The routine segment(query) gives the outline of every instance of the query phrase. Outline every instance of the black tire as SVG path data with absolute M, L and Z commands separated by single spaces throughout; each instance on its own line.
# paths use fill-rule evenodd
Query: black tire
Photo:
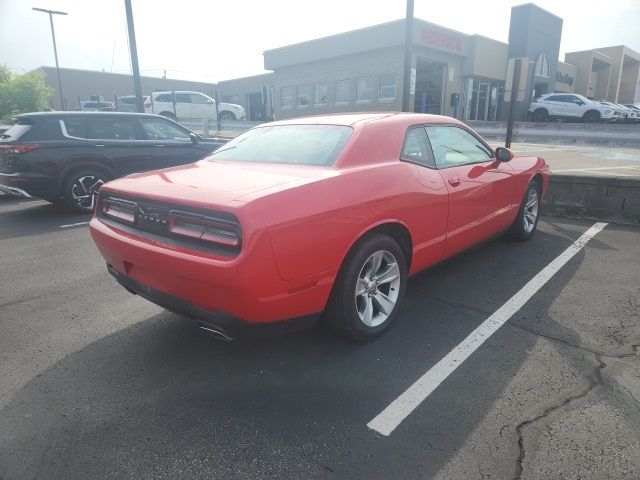
M 159 115 L 160 115 L 170 119 L 176 121 L 176 116 L 174 113 L 166 111 L 159 113 Z
M 405 257 L 399 244 L 391 237 L 380 234 L 373 234 L 360 240 L 351 250 L 344 261 L 334 284 L 330 299 L 324 314 L 325 320 L 334 331 L 353 340 L 362 341 L 373 340 L 389 328 L 397 314 L 405 292 L 407 277 L 407 269 Z M 374 255 L 382 254 L 382 259 L 377 270 L 367 277 L 366 267 L 372 268 L 375 263 Z M 389 282 L 378 281 L 375 276 L 381 272 L 380 280 L 386 271 L 393 275 L 398 274 L 397 278 Z M 385 313 L 378 299 L 394 299 L 393 306 Z M 366 325 L 360 316 L 359 311 L 363 311 L 366 319 L 367 303 L 371 307 L 369 318 L 373 325 Z M 363 287 L 363 293 L 358 296 L 356 288 Z M 375 323 L 376 318 L 382 323 Z M 366 283 L 367 287 L 362 286 Z
M 232 112 L 228 111 L 221 111 L 223 112 L 219 112 L 218 116 L 219 120 L 236 120 L 236 117 Z
M 583 116 L 583 118 L 584 122 L 589 123 L 598 123 L 601 121 L 601 117 L 599 112 L 595 111 L 591 110 L 593 111 L 587 111 Z
M 547 110 L 543 108 L 538 108 L 540 109 L 536 109 L 533 113 L 533 118 L 534 122 L 547 122 L 549 118 L 549 115 Z
M 88 167 L 76 170 L 66 177 L 63 188 L 63 197 L 67 207 L 77 212 L 90 213 L 94 212 L 98 191 L 101 185 L 111 179 L 111 175 L 97 168 Z
M 530 239 L 536 231 L 540 213 L 541 186 L 538 181 L 533 180 L 528 186 L 523 197 L 522 202 L 515 219 L 509 231 L 509 235 L 513 240 L 524 241 Z M 535 193 L 535 212 L 533 212 L 530 203 Z M 532 223 L 532 212 L 535 217 Z M 524 214 L 527 210 L 527 215 Z

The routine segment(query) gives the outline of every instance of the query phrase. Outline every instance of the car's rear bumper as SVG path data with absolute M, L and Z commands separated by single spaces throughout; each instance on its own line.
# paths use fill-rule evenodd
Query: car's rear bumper
M 94 217 L 90 224 L 91 235 L 111 270 L 136 282 L 144 287 L 130 288 L 153 302 L 165 306 L 166 298 L 172 298 L 170 309 L 204 321 L 214 319 L 209 314 L 216 311 L 215 322 L 221 317 L 223 312 L 243 323 L 250 324 L 280 323 L 280 321 L 319 314 L 324 309 L 332 287 L 332 273 L 289 281 L 282 280 L 277 270 L 270 242 L 266 230 L 247 240 L 243 251 L 236 258 L 224 257 L 172 244 L 169 238 L 166 243 L 161 239 L 150 239 L 130 231 L 126 231 L 115 225 Z M 152 294 L 146 292 L 160 292 L 164 295 Z
M 282 334 L 310 327 L 316 322 L 320 314 L 312 314 L 276 322 L 262 323 L 252 323 L 241 320 L 223 311 L 212 311 L 197 307 L 185 299 L 165 293 L 133 279 L 115 270 L 112 266 L 108 265 L 108 271 L 122 286 L 132 293 L 136 294 L 168 310 L 193 320 L 204 330 L 214 334 L 220 338 L 228 340 L 246 337 L 262 337 Z

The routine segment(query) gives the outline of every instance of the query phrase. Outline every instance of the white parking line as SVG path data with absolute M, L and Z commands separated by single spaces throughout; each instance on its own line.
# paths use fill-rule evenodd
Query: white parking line
M 552 173 L 567 172 L 581 172 L 609 170 L 622 169 L 632 169 L 630 170 L 640 169 L 640 166 L 630 166 L 627 165 L 623 166 L 618 166 L 598 167 L 586 168 L 564 169 L 558 169 L 560 170 L 552 169 Z
M 59 226 L 59 228 L 65 228 L 77 226 L 84 225 L 91 223 L 88 221 L 84 222 L 80 222 L 71 224 L 63 225 Z
M 578 252 L 599 232 L 606 227 L 607 223 L 598 222 L 591 227 L 577 240 L 543 269 L 459 344 L 372 420 L 366 426 L 386 436 L 390 435 L 399 424 L 408 416 L 451 374 L 478 348 L 505 323 Z

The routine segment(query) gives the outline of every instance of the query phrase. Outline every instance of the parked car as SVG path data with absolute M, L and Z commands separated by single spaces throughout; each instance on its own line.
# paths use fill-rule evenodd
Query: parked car
M 84 112 L 39 112 L 19 115 L 14 118 L 15 125 L 0 136 L 0 191 L 17 196 L 42 198 L 53 203 L 64 203 L 72 209 L 85 212 L 93 211 L 98 188 L 106 181 L 132 173 L 191 163 L 207 155 L 224 143 L 224 139 L 205 139 L 170 120 L 156 115 L 122 113 Z
M 1 134 L 7 131 L 7 130 L 12 127 L 10 125 L 6 125 L 0 124 L 0 134 Z
M 145 109 L 146 113 L 155 113 L 175 120 L 178 119 L 216 119 L 216 111 L 215 100 L 202 93 L 193 91 L 175 91 L 177 92 L 155 92 L 151 94 L 151 99 L 145 102 Z M 218 109 L 218 116 L 220 120 L 246 120 L 246 113 L 244 108 L 239 105 L 220 102 Z M 174 114 L 173 95 L 175 93 L 175 112 Z
M 168 309 L 195 319 L 204 329 L 226 339 L 248 331 L 283 330 L 311 325 L 323 311 L 327 322 L 339 332 L 358 341 L 374 338 L 390 326 L 403 297 L 409 276 L 505 231 L 521 241 L 531 238 L 537 226 L 540 202 L 548 184 L 549 167 L 541 157 L 517 157 L 507 148 L 494 149 L 460 121 L 442 116 L 417 114 L 365 113 L 311 117 L 270 123 L 249 130 L 199 162 L 186 166 L 135 175 L 107 183 L 100 191 L 97 211 L 90 224 L 91 233 L 113 276 L 128 290 Z
M 116 97 L 115 111 L 124 112 L 130 112 L 135 113 L 137 112 L 136 101 L 136 95 L 129 95 L 127 96 Z M 150 96 L 143 96 L 143 104 L 149 100 Z
M 575 94 L 553 94 L 546 94 L 534 99 L 530 105 L 529 111 L 532 117 L 533 121 L 538 122 L 560 119 L 595 123 L 603 121 L 613 121 L 615 117 L 613 108 L 597 103 L 581 95 Z
M 80 101 L 79 111 L 115 111 L 115 106 L 113 102 L 101 101 Z
M 623 105 L 635 113 L 635 123 L 640 123 L 640 107 L 636 105 L 632 104 Z
M 627 119 L 628 115 L 627 109 L 617 104 L 611 102 L 603 101 L 598 102 L 604 106 L 612 108 L 614 111 L 614 123 L 627 123 Z

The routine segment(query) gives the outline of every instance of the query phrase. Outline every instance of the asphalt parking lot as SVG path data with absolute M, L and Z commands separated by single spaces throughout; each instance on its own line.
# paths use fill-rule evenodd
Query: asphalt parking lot
M 202 334 L 191 323 L 124 291 L 108 274 L 84 224 L 87 219 L 42 202 L 0 197 L 0 282 L 0 479 L 178 478 L 239 479 L 287 478 L 384 479 L 638 479 L 640 470 L 640 229 L 610 224 L 600 231 L 463 363 L 447 377 L 387 437 L 366 425 L 466 338 L 592 226 L 590 222 L 544 217 L 533 240 L 524 244 L 498 239 L 412 278 L 402 311 L 391 331 L 371 344 L 355 344 L 335 337 L 322 326 L 280 338 L 225 343 Z

